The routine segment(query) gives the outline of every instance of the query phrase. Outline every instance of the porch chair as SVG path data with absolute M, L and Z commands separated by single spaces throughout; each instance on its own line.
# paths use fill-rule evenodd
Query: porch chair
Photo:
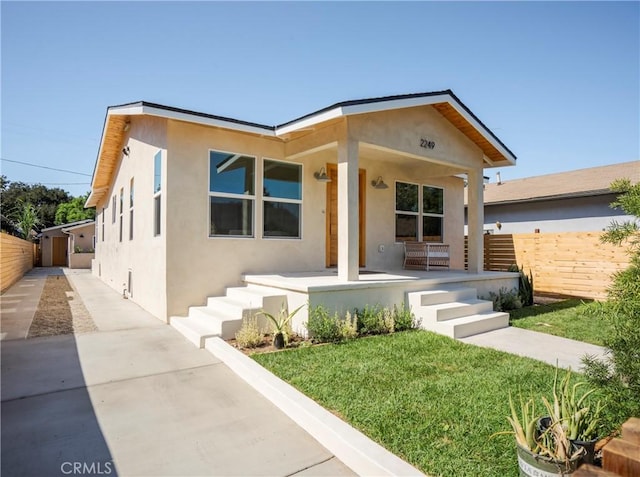
M 417 242 L 404 242 L 404 259 L 403 268 L 408 269 L 429 270 L 432 268 L 444 268 L 449 269 L 450 261 L 449 244 Z

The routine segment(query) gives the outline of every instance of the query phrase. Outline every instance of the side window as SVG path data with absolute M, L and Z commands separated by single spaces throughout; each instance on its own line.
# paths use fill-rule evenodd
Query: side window
M 264 160 L 263 177 L 263 237 L 301 238 L 302 177 L 302 165 L 271 160 Z
M 158 151 L 154 157 L 154 189 L 153 187 L 154 194 L 153 198 L 154 204 L 154 223 L 153 228 L 154 232 L 154 236 L 159 236 L 161 233 L 161 203 L 162 181 L 162 152 Z

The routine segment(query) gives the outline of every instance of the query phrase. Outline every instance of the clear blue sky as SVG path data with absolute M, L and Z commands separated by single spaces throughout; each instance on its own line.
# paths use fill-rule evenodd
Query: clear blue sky
M 388 95 L 451 89 L 518 157 L 518 166 L 501 170 L 503 180 L 640 159 L 640 2 L 498 2 L 494 3 L 394 2 L 316 3 L 132 2 L 1 2 L 2 78 L 2 158 L 92 174 L 107 106 L 142 100 L 271 125 L 282 123 L 339 101 Z M 0 167 L 9 180 L 65 184 L 90 181 L 89 177 L 39 169 L 2 161 Z M 75 196 L 88 191 L 89 185 L 61 185 Z

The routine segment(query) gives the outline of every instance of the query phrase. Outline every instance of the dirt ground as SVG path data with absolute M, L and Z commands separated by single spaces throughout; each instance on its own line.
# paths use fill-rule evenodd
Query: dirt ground
M 91 332 L 97 329 L 84 305 L 64 275 L 47 276 L 47 278 L 27 338 L 68 334 L 77 334 Z

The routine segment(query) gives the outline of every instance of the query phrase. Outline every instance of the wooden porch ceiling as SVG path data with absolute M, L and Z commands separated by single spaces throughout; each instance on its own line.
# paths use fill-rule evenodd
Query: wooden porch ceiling
M 494 163 L 499 163 L 505 160 L 504 155 L 494 146 L 475 128 L 449 103 L 433 103 L 433 107 L 452 124 L 480 148 L 488 159 Z

